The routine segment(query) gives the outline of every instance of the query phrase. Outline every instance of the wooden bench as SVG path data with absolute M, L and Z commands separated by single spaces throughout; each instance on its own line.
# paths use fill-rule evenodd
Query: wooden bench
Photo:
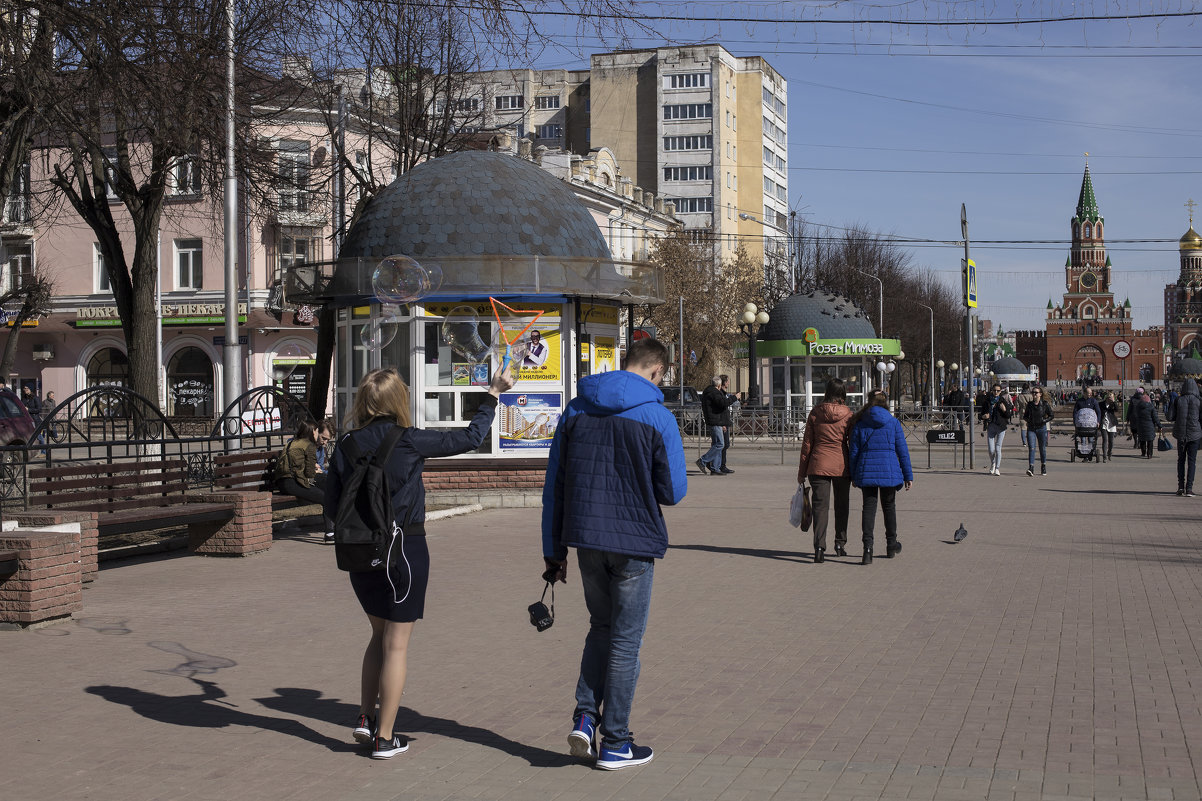
M 259 491 L 271 494 L 272 511 L 312 506 L 307 501 L 279 492 L 276 488 L 275 473 L 278 451 L 253 450 L 216 455 L 213 460 L 213 485 L 216 490 Z
M 270 497 L 258 491 L 197 493 L 188 491 L 186 460 L 149 458 L 141 461 L 29 468 L 29 510 L 86 512 L 96 514 L 96 531 L 100 536 L 186 526 L 189 532 L 189 548 L 198 553 L 243 555 L 270 548 Z

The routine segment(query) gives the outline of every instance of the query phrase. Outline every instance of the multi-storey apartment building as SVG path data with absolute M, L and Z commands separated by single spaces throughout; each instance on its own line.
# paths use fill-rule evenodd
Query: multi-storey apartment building
M 769 260 L 774 252 L 783 259 L 787 251 L 789 214 L 787 159 L 787 82 L 761 56 L 736 57 L 718 44 L 610 52 L 591 56 L 590 70 L 510 70 L 476 73 L 468 78 L 478 89 L 471 93 L 486 113 L 485 126 L 507 128 L 541 146 L 560 147 L 579 154 L 607 147 L 639 190 L 652 192 L 673 205 L 686 230 L 710 231 L 717 237 L 720 257 L 729 257 L 741 245 L 754 260 Z

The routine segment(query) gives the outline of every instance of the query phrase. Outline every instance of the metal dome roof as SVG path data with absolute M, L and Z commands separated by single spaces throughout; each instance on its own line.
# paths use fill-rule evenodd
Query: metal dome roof
M 995 361 L 991 367 L 991 371 L 998 376 L 1007 376 L 1011 375 L 1022 376 L 1026 376 L 1030 374 L 1030 369 L 1019 360 L 1013 357 L 1004 357 Z
M 426 161 L 404 174 L 374 197 L 349 229 L 339 256 L 378 259 L 399 253 L 420 260 L 425 257 L 459 257 L 475 255 L 522 256 L 611 259 L 610 251 L 589 211 L 565 183 L 526 160 L 501 152 L 465 151 Z
M 1170 375 L 1175 378 L 1196 377 L 1202 376 L 1202 361 L 1191 356 L 1173 360 L 1170 370 Z
M 815 328 L 822 339 L 870 339 L 876 337 L 876 333 L 865 312 L 852 301 L 845 297 L 821 290 L 794 294 L 776 304 L 770 311 L 770 321 L 762 330 L 760 339 L 769 341 L 776 340 L 801 340 L 806 329 Z

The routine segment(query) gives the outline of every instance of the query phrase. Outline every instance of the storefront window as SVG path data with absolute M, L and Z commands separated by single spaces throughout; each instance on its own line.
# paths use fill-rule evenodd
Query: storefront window
M 167 400 L 167 415 L 180 417 L 212 417 L 214 405 L 213 368 L 212 362 L 201 348 L 187 347 L 178 352 L 169 360 L 167 378 L 168 385 Z

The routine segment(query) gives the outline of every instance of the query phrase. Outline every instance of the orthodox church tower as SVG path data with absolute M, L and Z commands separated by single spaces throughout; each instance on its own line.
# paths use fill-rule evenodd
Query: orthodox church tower
M 1089 169 L 1086 164 L 1075 213 L 1071 220 L 1071 247 L 1064 266 L 1065 291 L 1059 304 L 1048 303 L 1046 325 L 1046 377 L 1049 381 L 1096 382 L 1121 378 L 1151 380 L 1163 376 L 1160 340 L 1156 332 L 1135 331 L 1132 324 L 1130 301 L 1116 302 L 1111 288 L 1113 264 L 1107 254 L 1104 237 L 1105 221 L 1100 212 Z M 1133 348 L 1125 366 L 1113 354 L 1113 343 L 1125 339 Z
M 1197 204 L 1191 199 L 1185 204 L 1189 211 L 1189 228 L 1179 241 L 1179 252 L 1180 270 L 1177 282 L 1166 287 L 1166 323 L 1168 344 L 1173 351 L 1187 356 L 1193 344 L 1202 349 L 1202 237 L 1193 227 L 1193 209 Z

